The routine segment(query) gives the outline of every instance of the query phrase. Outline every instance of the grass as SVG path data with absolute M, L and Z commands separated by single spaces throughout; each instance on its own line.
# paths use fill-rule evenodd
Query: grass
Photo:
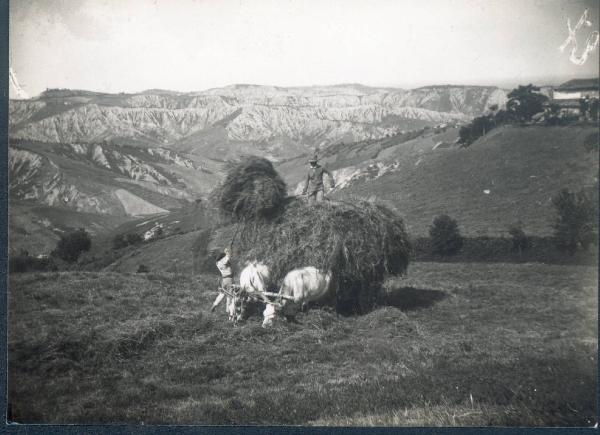
M 215 278 L 162 274 L 144 275 L 88 272 L 19 274 L 9 277 L 9 340 L 8 395 L 13 421 L 57 423 L 117 423 L 238 424 L 449 426 L 497 425 L 520 426 L 593 426 L 596 412 L 597 334 L 597 275 L 594 267 L 529 264 L 467 264 L 417 263 L 410 266 L 409 277 L 386 282 L 387 302 L 364 316 L 338 317 L 332 312 L 315 309 L 299 315 L 299 324 L 280 321 L 272 329 L 261 329 L 258 316 L 235 328 L 227 322 L 222 306 L 215 314 L 208 311 L 216 288 Z
M 462 234 L 471 237 L 489 236 L 494 237 L 505 235 L 509 226 L 521 220 L 524 233 L 533 236 L 546 237 L 551 235 L 555 211 L 550 199 L 565 187 L 575 191 L 585 187 L 595 191 L 598 185 L 598 154 L 587 151 L 584 143 L 589 135 L 598 133 L 597 126 L 546 127 L 536 126 L 504 126 L 496 129 L 466 148 L 432 149 L 435 136 L 414 139 L 382 150 L 376 160 L 386 162 L 399 161 L 398 171 L 388 173 L 375 180 L 350 186 L 332 195 L 336 197 L 348 197 L 353 195 L 364 198 L 374 196 L 395 206 L 405 219 L 409 235 L 425 237 L 434 218 L 445 213 L 457 220 Z

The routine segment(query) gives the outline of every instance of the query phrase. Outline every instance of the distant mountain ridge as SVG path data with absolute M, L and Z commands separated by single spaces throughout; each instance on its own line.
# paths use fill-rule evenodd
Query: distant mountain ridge
M 222 148 L 214 152 L 214 145 L 230 145 L 259 146 L 259 150 L 275 160 L 295 155 L 318 146 L 369 139 L 376 139 L 426 125 L 453 122 L 464 122 L 482 113 L 492 104 L 504 105 L 507 91 L 494 87 L 436 86 L 411 90 L 388 88 L 374 88 L 355 84 L 345 85 L 280 88 L 272 86 L 236 85 L 188 93 L 159 90 L 150 90 L 133 94 L 110 94 L 79 90 L 58 89 L 46 91 L 33 100 L 10 100 L 10 137 L 62 143 L 110 141 L 135 145 L 158 146 L 213 157 L 223 156 Z M 210 136 L 208 146 L 201 139 Z
M 24 247 L 33 252 L 46 252 L 63 232 L 82 226 L 99 233 L 113 225 L 140 216 L 156 216 L 201 201 L 222 178 L 227 161 L 248 154 L 261 155 L 284 165 L 286 181 L 293 187 L 304 168 L 306 157 L 319 148 L 319 155 L 345 155 L 347 151 L 373 141 L 401 141 L 405 132 L 413 132 L 428 126 L 463 123 L 480 114 L 493 104 L 504 105 L 507 91 L 493 87 L 440 86 L 409 90 L 349 84 L 289 88 L 239 84 L 200 92 L 182 92 L 152 89 L 137 93 L 111 94 L 84 90 L 50 89 L 33 99 L 9 101 L 9 177 L 11 244 L 13 248 Z M 345 186 L 363 182 L 363 154 L 347 165 Z M 394 163 L 384 162 L 382 167 L 366 168 L 370 177 L 382 177 L 385 171 L 395 171 Z

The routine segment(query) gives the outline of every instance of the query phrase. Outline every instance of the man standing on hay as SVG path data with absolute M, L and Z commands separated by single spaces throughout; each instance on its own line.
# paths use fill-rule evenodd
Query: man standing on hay
M 302 195 L 306 195 L 309 190 L 309 184 L 310 186 L 310 193 L 308 194 L 309 204 L 323 201 L 324 195 L 324 190 L 323 177 L 325 173 L 329 176 L 331 189 L 335 187 L 334 179 L 331 173 L 325 168 L 319 165 L 317 157 L 316 155 L 308 161 L 310 165 Z
M 221 288 L 229 292 L 230 292 L 233 284 L 233 273 L 231 263 L 230 252 L 228 248 L 225 248 L 223 252 L 218 255 L 216 264 L 222 276 L 221 284 Z M 211 308 L 213 312 L 223 299 L 225 295 L 223 292 L 219 292 L 219 294 L 215 300 Z

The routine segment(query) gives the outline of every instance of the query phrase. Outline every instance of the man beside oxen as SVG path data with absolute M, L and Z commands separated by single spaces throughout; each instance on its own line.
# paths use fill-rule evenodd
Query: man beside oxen
M 226 312 L 230 315 L 230 321 L 233 314 L 231 304 L 235 304 L 235 300 L 233 300 L 233 293 L 234 289 L 233 282 L 233 269 L 231 263 L 230 249 L 225 248 L 223 252 L 219 253 L 216 259 L 216 265 L 222 277 L 220 291 L 211 308 L 213 312 L 226 296 Z

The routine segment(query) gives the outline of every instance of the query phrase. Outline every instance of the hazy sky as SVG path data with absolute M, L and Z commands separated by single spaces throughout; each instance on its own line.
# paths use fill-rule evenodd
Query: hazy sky
M 583 66 L 574 65 L 557 48 L 567 37 L 566 17 L 575 24 L 587 6 L 593 27 L 585 27 L 577 34 L 581 50 L 589 33 L 599 28 L 598 0 L 12 0 L 10 7 L 10 32 L 11 64 L 25 90 L 33 96 L 47 88 L 61 87 L 113 92 L 128 92 L 154 88 L 193 91 L 239 83 L 248 83 L 284 86 L 347 83 L 361 83 L 366 85 L 412 87 L 431 84 L 489 84 L 507 86 L 528 82 L 558 83 L 571 77 L 598 77 L 599 49 L 595 50 Z

